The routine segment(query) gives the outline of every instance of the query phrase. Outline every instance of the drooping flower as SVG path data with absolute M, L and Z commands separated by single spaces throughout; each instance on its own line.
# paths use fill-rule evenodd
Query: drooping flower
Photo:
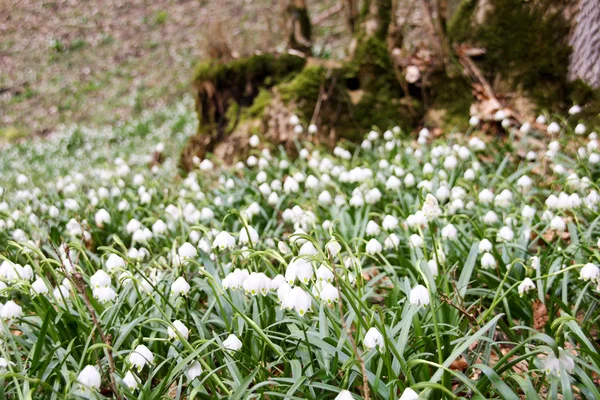
M 230 234 L 226 231 L 221 231 L 215 238 L 212 245 L 213 248 L 217 248 L 222 251 L 226 249 L 230 249 L 234 247 L 235 245 L 235 238 Z
M 230 334 L 223 342 L 223 348 L 231 352 L 240 350 L 242 347 L 242 343 L 239 339 L 235 334 Z
M 146 346 L 142 344 L 137 346 L 129 355 L 129 362 L 138 369 L 138 372 L 142 370 L 146 364 L 154 364 L 154 356 L 150 350 Z
M 518 292 L 520 296 L 532 289 L 535 289 L 535 284 L 531 279 L 527 277 L 519 284 L 518 288 Z
M 425 286 L 418 284 L 410 291 L 409 298 L 410 303 L 415 306 L 419 307 L 423 306 L 427 306 L 430 302 L 430 298 L 428 289 Z
M 171 294 L 175 296 L 180 296 L 178 295 L 186 296 L 190 290 L 190 286 L 188 282 L 182 277 L 178 277 L 173 283 L 171 286 Z
M 126 264 L 124 259 L 116 254 L 111 254 L 106 261 L 106 267 L 109 272 L 113 271 L 115 269 L 120 268 L 124 268 Z
M 174 329 L 170 326 L 169 325 L 167 331 L 169 339 L 178 339 L 178 337 L 177 332 L 186 339 L 189 337 L 189 332 L 188 328 L 184 325 L 184 323 L 179 320 L 176 320 L 172 323 L 175 329 Z
M 124 377 L 123 379 L 123 383 L 127 386 L 127 388 L 131 390 L 135 390 L 139 387 L 140 381 L 138 377 L 130 371 L 128 371 Z
M 282 308 L 290 310 L 293 309 L 301 316 L 303 316 L 311 309 L 312 299 L 309 293 L 305 291 L 300 287 L 296 286 L 290 290 L 284 298 L 282 302 Z
M 600 280 L 600 268 L 596 265 L 592 263 L 586 263 L 580 272 L 580 279 L 584 280 L 585 281 L 590 280 L 594 281 L 596 280 Z
M 569 374 L 573 371 L 575 366 L 573 360 L 563 349 L 559 347 L 559 355 L 558 359 L 553 351 L 549 353 L 544 363 L 544 369 L 548 374 L 552 374 L 558 377 L 563 369 Z
M 201 364 L 197 361 L 193 361 L 195 362 L 191 363 L 184 373 L 189 381 L 191 381 L 198 377 L 202 372 L 202 368 Z
M 410 388 L 406 388 L 403 392 L 399 400 L 417 400 L 419 399 L 419 395 L 412 389 Z
M 88 365 L 78 374 L 77 381 L 81 386 L 82 384 L 82 389 L 87 390 L 99 390 L 101 383 L 101 376 L 96 366 Z
M 334 400 L 353 400 L 352 393 L 347 390 L 343 390 L 339 392 L 339 393 L 335 398 Z
M 12 320 L 21 317 L 23 313 L 22 307 L 13 301 L 9 299 L 0 310 L 0 317 L 5 320 Z
M 258 243 L 259 239 L 259 235 L 257 231 L 251 226 L 246 227 L 242 227 L 239 234 L 239 240 L 240 244 L 250 244 L 255 245 Z
M 425 216 L 427 221 L 431 221 L 438 216 L 442 214 L 442 211 L 439 205 L 437 198 L 431 194 L 427 194 L 426 198 L 421 210 Z
M 377 347 L 382 350 L 384 346 L 384 339 L 382 335 L 376 327 L 371 327 L 367 332 L 363 340 L 363 343 L 366 348 L 371 349 Z

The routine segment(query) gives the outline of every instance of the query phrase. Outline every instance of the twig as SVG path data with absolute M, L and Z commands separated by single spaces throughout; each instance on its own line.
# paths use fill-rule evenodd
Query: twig
M 340 2 L 321 13 L 317 15 L 313 18 L 313 25 L 319 25 L 323 22 L 341 11 L 344 5 Z
M 457 310 L 471 321 L 472 325 L 479 326 L 478 322 L 476 317 L 460 306 L 453 303 L 451 299 L 444 293 L 439 290 L 438 291 L 439 299 L 443 302 L 449 305 Z
M 361 369 L 363 381 L 363 396 L 365 400 L 370 400 L 370 392 L 366 368 L 364 361 L 359 352 L 355 341 L 350 330 L 347 326 L 345 322 L 343 310 L 342 295 L 339 280 L 335 266 L 333 258 L 330 253 L 330 262 L 332 267 L 334 278 L 338 292 L 338 308 L 343 329 L 346 331 L 351 343 L 354 352 L 356 357 L 359 362 Z
M 107 351 L 109 363 L 109 375 L 111 388 L 117 400 L 121 400 L 114 377 L 115 373 L 115 367 L 111 342 L 112 338 L 111 335 L 106 336 L 103 332 L 95 311 L 91 304 L 87 293 L 85 281 L 79 272 L 69 274 L 63 264 L 64 263 L 60 263 L 64 273 L 67 277 L 74 285 L 79 293 L 82 297 L 94 324 L 102 340 L 107 346 Z M 70 251 L 67 245 L 65 243 L 65 252 L 69 263 L 74 266 L 70 256 Z M 60 259 L 60 252 L 57 253 Z

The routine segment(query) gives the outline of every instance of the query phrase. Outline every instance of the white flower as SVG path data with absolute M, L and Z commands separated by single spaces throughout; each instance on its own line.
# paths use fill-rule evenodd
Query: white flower
M 548 374 L 552 374 L 556 376 L 559 376 L 562 369 L 563 369 L 570 373 L 574 370 L 574 361 L 563 349 L 559 347 L 559 357 L 557 358 L 554 352 L 550 352 L 547 357 L 544 363 L 544 369 Z
M 484 189 L 479 193 L 478 198 L 481 203 L 490 203 L 492 202 L 494 198 L 494 194 L 488 189 Z
M 93 289 L 93 296 L 101 303 L 109 302 L 110 301 L 114 301 L 117 297 L 117 293 L 110 287 L 99 287 Z
M 474 127 L 475 126 L 479 125 L 480 121 L 480 118 L 476 116 L 472 116 L 469 120 L 469 124 Z
M 130 371 L 128 371 L 124 377 L 123 379 L 123 383 L 127 386 L 128 389 L 132 390 L 136 390 L 139 386 L 140 380 Z
M 319 253 L 315 247 L 312 242 L 308 241 L 306 241 L 301 247 L 299 250 L 298 254 L 301 255 L 315 256 Z
M 298 257 L 294 257 L 288 265 L 286 269 L 285 278 L 290 285 L 294 285 L 295 281 L 297 279 L 306 284 L 312 279 L 313 275 L 313 268 L 310 262 L 305 259 Z
M 409 238 L 409 243 L 410 241 L 411 246 L 416 248 L 418 247 L 422 247 L 424 242 L 422 237 L 420 235 L 416 234 L 412 234 Z
M 403 392 L 399 400 L 417 400 L 419 399 L 419 395 L 412 389 L 410 388 L 406 388 Z
M 427 306 L 430 302 L 430 298 L 428 289 L 424 286 L 419 284 L 414 287 L 410 292 L 409 296 L 409 300 L 412 305 L 420 307 L 421 306 Z
M 177 296 L 181 295 L 186 296 L 190 290 L 190 286 L 188 282 L 182 277 L 179 277 L 172 283 L 171 288 L 171 295 Z
M 382 195 L 382 193 L 377 188 L 373 188 L 365 195 L 365 199 L 367 203 L 371 204 L 375 204 L 376 203 L 381 199 Z
M 330 305 L 335 302 L 339 301 L 339 293 L 336 287 L 331 284 L 324 281 L 317 284 L 315 287 L 318 287 L 319 297 L 325 302 Z
M 565 231 L 566 227 L 566 224 L 563 218 L 558 216 L 556 216 L 551 220 L 550 224 L 551 228 L 557 231 L 561 232 Z
M 318 130 L 317 126 L 314 124 L 310 124 L 308 128 L 308 132 L 311 134 L 316 134 Z
M 260 140 L 258 136 L 256 135 L 252 135 L 249 140 L 249 145 L 254 148 L 258 147 L 260 143 Z
M 99 372 L 96 367 L 91 365 L 87 365 L 79 374 L 77 378 L 77 382 L 85 388 L 83 389 L 94 390 L 99 390 L 101 383 L 101 376 Z
M 592 263 L 586 263 L 580 272 L 580 279 L 587 281 L 588 280 L 599 280 L 600 282 L 600 268 L 594 264 Z
M 316 272 L 317 280 L 322 282 L 323 281 L 331 283 L 334 279 L 334 275 L 331 269 L 327 266 L 323 264 L 321 264 L 321 265 L 317 270 Z
M 573 105 L 568 111 L 568 112 L 570 115 L 574 115 L 580 113 L 581 111 L 581 107 L 578 105 Z
M 414 65 L 409 65 L 408 67 L 407 65 L 405 77 L 406 82 L 411 83 L 411 84 L 417 82 L 420 78 L 420 71 L 418 67 Z
M 386 182 L 386 189 L 390 191 L 397 190 L 401 187 L 401 181 L 396 176 L 392 175 L 393 176 L 390 176 Z
M 223 342 L 223 346 L 225 350 L 231 351 L 231 352 L 240 350 L 242 347 L 242 343 L 235 334 L 230 334 Z
M 549 124 L 547 128 L 547 132 L 550 134 L 555 134 L 559 132 L 560 132 L 560 127 L 557 122 L 553 122 Z
M 574 130 L 575 133 L 579 135 L 583 135 L 586 131 L 586 127 L 584 124 L 580 123 L 578 124 L 577 124 Z
M 243 282 L 242 286 L 247 294 L 254 296 L 261 294 L 265 297 L 271 289 L 271 281 L 264 273 L 260 273 L 252 272 Z
M 285 181 L 283 187 L 284 191 L 286 194 L 295 193 L 299 191 L 299 184 L 292 176 L 288 176 Z
M 191 381 L 198 377 L 202 372 L 202 368 L 201 364 L 197 361 L 194 361 L 186 370 L 184 373 L 189 381 Z
M 342 247 L 341 246 L 336 240 L 332 239 L 326 244 L 326 248 L 329 254 L 333 257 L 334 257 L 338 254 Z
M 165 222 L 159 219 L 152 225 L 152 231 L 155 235 L 159 235 L 164 234 L 167 230 L 167 226 Z
M 242 287 L 243 283 L 249 276 L 249 274 L 247 270 L 236 269 L 230 273 L 222 280 L 223 289 L 238 289 Z
M 395 217 L 391 215 L 386 215 L 382 221 L 382 225 L 383 229 L 387 231 L 391 231 L 397 228 L 399 223 L 398 219 Z
M 498 234 L 497 241 L 501 242 L 502 241 L 511 242 L 514 238 L 514 233 L 508 226 L 504 226 L 499 230 Z
M 126 263 L 125 263 L 124 259 L 119 256 L 115 254 L 111 254 L 106 261 L 106 267 L 109 272 L 110 272 L 115 269 L 120 268 L 125 268 Z
M 46 294 L 50 291 L 49 290 L 44 280 L 40 277 L 38 277 L 32 284 L 32 288 L 35 293 L 38 294 Z
M 486 224 L 493 224 L 497 222 L 498 221 L 498 217 L 496 213 L 495 212 L 490 210 L 484 215 L 483 220 Z
M 226 231 L 221 231 L 215 238 L 212 245 L 213 248 L 217 248 L 222 251 L 222 250 L 229 249 L 233 248 L 235 245 L 235 238 L 230 234 Z
M 484 253 L 481 260 L 481 265 L 483 269 L 493 268 L 496 267 L 496 262 L 494 256 L 490 253 Z
M 190 243 L 186 242 L 179 247 L 178 252 L 179 257 L 184 260 L 185 259 L 192 259 L 196 257 L 198 252 L 196 248 Z
M 367 332 L 363 340 L 363 343 L 366 348 L 371 349 L 377 347 L 382 350 L 384 346 L 384 339 L 382 335 L 376 327 L 371 327 Z
M 366 234 L 369 236 L 374 236 L 380 233 L 380 228 L 378 224 L 375 221 L 371 220 L 369 221 L 368 222 L 366 228 Z
M 366 246 L 366 249 L 365 249 L 368 254 L 376 254 L 381 252 L 382 250 L 382 245 L 377 239 L 373 238 L 371 239 L 370 239 Z
M 524 219 L 531 219 L 535 216 L 536 210 L 536 209 L 530 206 L 526 205 L 525 205 L 522 210 L 521 215 Z
M 519 284 L 518 288 L 518 292 L 520 296 L 532 289 L 535 289 L 535 285 L 533 281 L 529 278 L 526 278 Z
M 400 239 L 396 234 L 392 233 L 385 239 L 384 244 L 385 248 L 387 249 L 391 249 L 395 248 L 399 245 L 400 241 Z
M 301 288 L 297 286 L 290 290 L 284 298 L 282 302 L 282 308 L 290 310 L 293 309 L 301 316 L 302 316 L 311 309 L 312 299 L 309 293 L 308 293 Z
M 129 362 L 138 369 L 138 372 L 142 370 L 146 364 L 154 364 L 154 356 L 150 350 L 144 345 L 138 345 L 132 352 L 129 356 Z
M 110 214 L 105 209 L 101 209 L 95 213 L 95 222 L 97 226 L 101 228 L 106 224 L 110 223 L 111 219 Z
M 430 194 L 427 194 L 426 198 L 421 210 L 425 216 L 428 222 L 432 220 L 437 216 L 441 215 L 442 212 L 436 197 Z
M 90 278 L 90 282 L 93 288 L 107 287 L 111 285 L 111 279 L 109 275 L 105 272 L 103 270 L 99 270 Z
M 177 331 L 178 332 L 175 331 L 171 326 L 168 326 L 168 335 L 169 339 L 178 339 L 178 337 L 177 332 L 183 336 L 186 340 L 189 336 L 189 331 L 187 327 L 179 320 L 174 320 L 173 325 Z
M 449 224 L 442 228 L 442 229 L 441 233 L 443 238 L 451 240 L 456 240 L 458 232 L 456 228 L 453 224 Z
M 22 307 L 17 304 L 14 301 L 10 300 L 6 302 L 2 308 L 0 308 L 0 318 L 7 320 L 12 320 L 21 317 L 23 313 Z

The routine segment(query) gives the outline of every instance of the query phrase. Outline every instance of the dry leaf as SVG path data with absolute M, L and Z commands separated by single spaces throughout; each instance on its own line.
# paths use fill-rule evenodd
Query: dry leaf
M 546 307 L 544 303 L 537 299 L 532 303 L 534 322 L 534 329 L 539 330 L 543 329 L 548 321 L 548 312 Z

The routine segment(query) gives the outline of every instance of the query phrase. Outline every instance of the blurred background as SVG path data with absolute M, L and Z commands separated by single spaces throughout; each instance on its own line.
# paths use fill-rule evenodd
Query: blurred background
M 442 101 L 461 103 L 453 112 L 457 114 L 491 114 L 504 107 L 518 109 L 520 114 L 534 114 L 542 108 L 565 109 L 575 103 L 593 102 L 598 98 L 594 91 L 600 83 L 600 2 L 596 0 L 401 0 L 395 1 L 319 0 L 40 0 L 3 0 L 0 4 L 0 137 L 7 140 L 34 135 L 46 135 L 65 122 L 98 125 L 117 123 L 142 112 L 171 104 L 186 93 L 195 94 L 192 83 L 196 66 L 201 60 L 216 59 L 225 62 L 259 53 L 280 52 L 299 47 L 292 44 L 297 17 L 292 10 L 306 9 L 311 28 L 309 42 L 300 52 L 320 60 L 348 60 L 355 56 L 353 48 L 368 28 L 368 11 L 392 13 L 388 38 L 388 48 L 405 94 L 412 93 L 418 116 L 410 121 L 440 126 L 442 119 L 458 123 L 452 116 L 435 114 L 441 107 L 430 100 L 449 95 Z M 434 83 L 436 71 L 449 69 L 447 58 L 456 58 L 461 71 L 449 74 L 452 79 Z M 492 97 L 500 102 L 473 109 L 472 103 L 486 101 Z M 456 74 L 466 76 L 467 87 L 453 79 Z

